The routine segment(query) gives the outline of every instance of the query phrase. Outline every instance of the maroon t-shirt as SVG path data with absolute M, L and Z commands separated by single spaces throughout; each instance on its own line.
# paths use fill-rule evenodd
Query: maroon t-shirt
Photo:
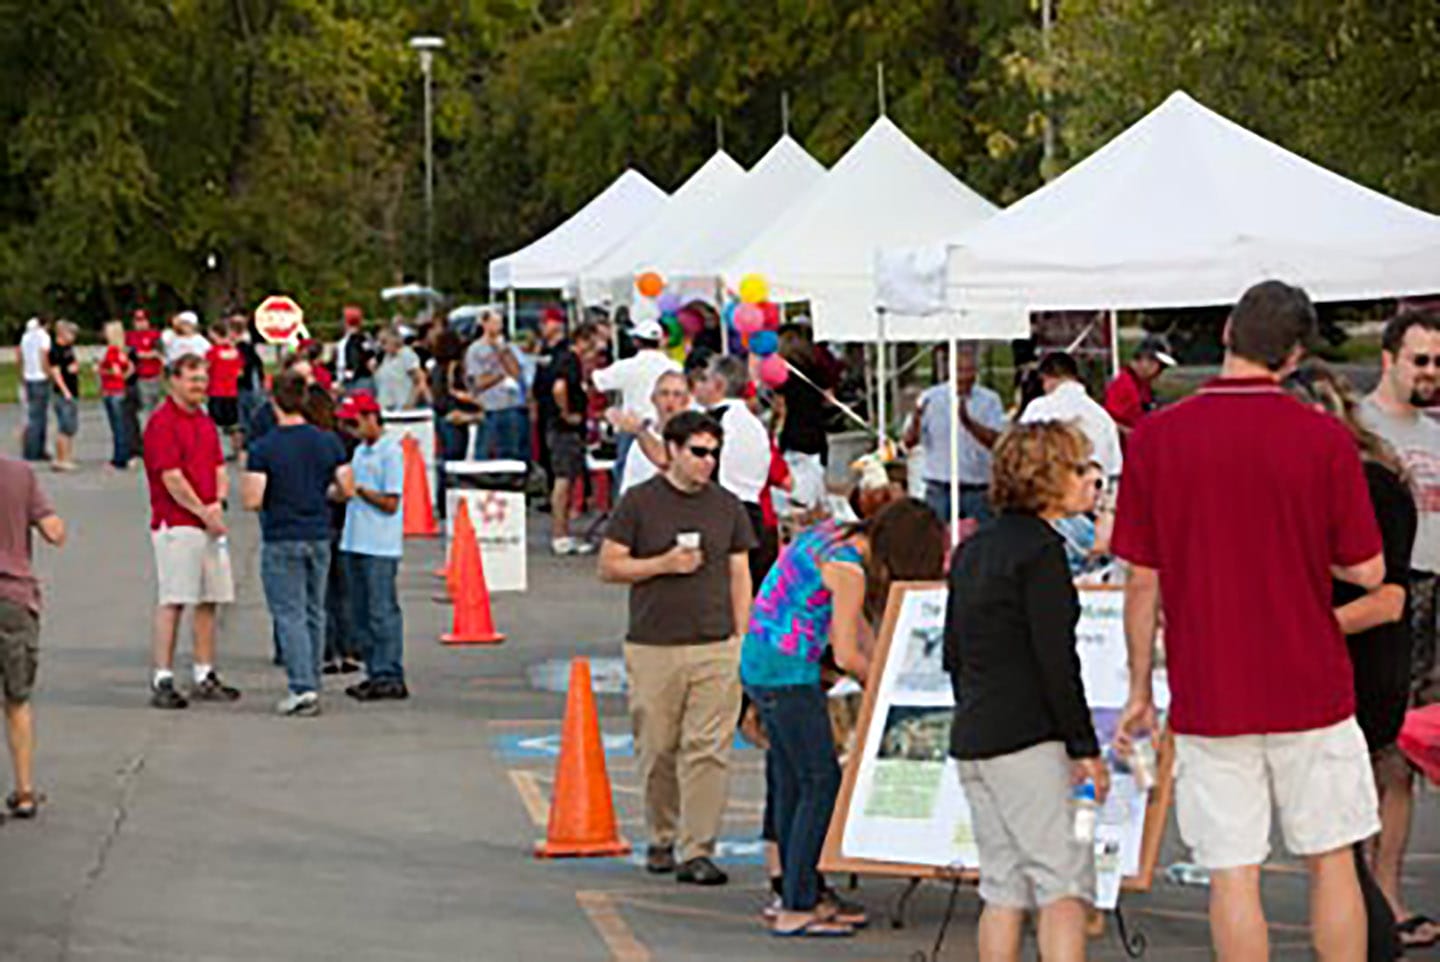
M 1301 731 L 1333 725 L 1355 712 L 1353 681 L 1347 650 L 1331 605 L 1331 565 L 1356 565 L 1377 556 L 1383 548 L 1355 441 L 1340 422 L 1300 404 L 1269 379 L 1215 379 L 1190 399 L 1144 419 L 1132 437 L 1120 490 L 1112 550 L 1126 561 L 1159 570 L 1164 611 L 1167 664 L 1172 695 L 1171 724 L 1177 733 L 1216 737 Z
M 41 488 L 31 466 L 21 461 L 0 455 L 0 598 L 22 606 L 38 614 L 40 610 L 40 597 L 38 584 L 30 565 L 33 526 L 43 518 L 54 513 L 51 503 Z
M 203 410 L 187 411 L 170 398 L 166 398 L 150 418 L 145 428 L 143 441 L 144 459 L 152 510 L 151 529 L 186 526 L 203 527 L 203 521 L 173 499 L 162 479 L 164 471 L 179 468 L 203 504 L 213 503 L 217 498 L 218 488 L 217 471 L 223 464 L 223 452 L 215 424 Z

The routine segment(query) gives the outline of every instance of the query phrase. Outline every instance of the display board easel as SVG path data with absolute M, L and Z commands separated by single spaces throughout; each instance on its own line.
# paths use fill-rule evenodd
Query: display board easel
M 823 872 L 976 883 L 980 874 L 974 867 L 960 867 L 848 855 L 845 851 L 846 826 L 850 823 L 862 766 L 869 755 L 872 764 L 880 748 L 869 751 L 877 711 L 891 712 L 884 675 L 898 662 L 895 655 L 896 635 L 906 597 L 913 592 L 926 592 L 943 599 L 946 586 L 943 582 L 911 582 L 893 584 L 871 661 L 871 674 L 863 697 L 855 744 L 848 757 L 839 794 L 827 834 L 819 866 Z M 1153 883 L 1173 794 L 1173 741 L 1167 732 L 1158 742 L 1156 783 L 1146 800 L 1140 842 L 1138 871 L 1125 874 L 1120 881 L 1121 891 L 1147 891 Z M 1087 676 L 1087 695 L 1095 707 L 1094 689 L 1106 688 L 1112 702 L 1116 685 L 1125 683 L 1114 674 L 1124 668 L 1113 665 L 1113 650 L 1105 667 L 1110 677 L 1101 677 L 1094 662 L 1085 660 L 1086 624 L 1078 632 Z M 1107 596 L 1094 596 L 1112 614 L 1123 600 L 1116 587 L 1081 587 L 1082 599 L 1088 592 L 1112 592 Z M 935 711 L 939 711 L 940 699 L 949 700 L 948 691 L 937 697 Z M 1109 624 L 1099 630 L 1113 633 L 1118 627 Z M 1113 648 L 1116 641 L 1113 636 L 1104 641 Z M 1123 648 L 1123 622 L 1119 639 Z M 948 727 L 944 744 L 948 750 Z

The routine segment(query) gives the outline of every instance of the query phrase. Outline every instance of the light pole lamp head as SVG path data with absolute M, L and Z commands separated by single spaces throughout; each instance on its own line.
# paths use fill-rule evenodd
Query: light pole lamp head
M 427 72 L 429 71 L 435 51 L 444 47 L 444 41 L 441 37 L 429 35 L 417 35 L 409 39 L 408 45 L 419 53 L 422 69 Z

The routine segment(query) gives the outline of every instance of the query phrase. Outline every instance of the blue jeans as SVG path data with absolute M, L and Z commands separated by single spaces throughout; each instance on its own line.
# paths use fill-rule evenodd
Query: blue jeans
M 817 866 L 840 784 L 840 771 L 836 756 L 825 694 L 818 684 L 769 687 L 752 686 L 746 690 L 756 705 L 770 744 L 767 759 L 767 777 L 773 780 L 773 821 L 783 869 L 782 897 L 784 908 L 791 911 L 809 911 L 815 907 L 821 889 Z
M 525 407 L 514 407 L 496 411 L 486 411 L 481 427 L 475 457 L 480 460 L 507 459 L 529 463 L 529 425 L 528 412 Z
M 462 460 L 466 458 L 467 436 L 468 428 L 448 421 L 445 415 L 438 412 L 433 416 L 436 449 L 435 466 L 436 509 L 438 518 L 445 519 L 448 508 L 447 498 L 448 482 L 445 466 L 447 461 Z
M 991 520 L 992 514 L 987 491 L 983 486 L 962 484 L 960 492 L 960 508 L 959 515 L 961 519 L 973 519 L 980 523 Z M 926 480 L 925 485 L 925 502 L 936 514 L 945 525 L 950 523 L 950 485 L 948 481 L 940 481 Z
M 284 541 L 263 543 L 261 555 L 261 577 L 276 636 L 285 665 L 289 687 L 293 693 L 318 691 L 326 631 L 326 587 L 331 559 L 329 539 L 318 541 Z
M 628 433 L 616 433 L 616 452 L 613 470 L 613 481 L 611 489 L 617 499 L 623 478 L 626 460 L 635 444 L 635 435 Z
M 359 643 L 369 679 L 376 681 L 403 681 L 403 617 L 396 590 L 396 581 L 399 559 L 374 556 L 342 551 L 341 557 L 346 571 L 346 582 L 350 593 L 352 626 Z
M 341 562 L 338 552 L 338 538 L 332 536 L 331 543 L 332 556 L 327 581 L 326 604 L 326 637 L 324 655 L 324 661 L 352 660 L 360 655 L 350 614 L 350 601 L 345 566 Z
M 23 446 L 24 459 L 31 461 L 43 460 L 45 456 L 47 425 L 52 386 L 49 381 L 27 381 L 24 386 L 25 390 L 27 416 Z
M 54 404 L 58 434 L 73 438 L 78 432 L 78 401 L 73 397 L 68 398 L 57 393 L 54 399 Z
M 104 406 L 112 436 L 112 453 L 111 464 L 117 468 L 125 468 L 131 458 L 126 406 L 127 402 L 125 395 L 108 395 L 103 398 Z
M 261 391 L 246 389 L 240 389 L 237 395 L 237 406 L 239 417 L 239 424 L 242 430 L 246 429 L 257 409 L 267 403 L 266 395 Z

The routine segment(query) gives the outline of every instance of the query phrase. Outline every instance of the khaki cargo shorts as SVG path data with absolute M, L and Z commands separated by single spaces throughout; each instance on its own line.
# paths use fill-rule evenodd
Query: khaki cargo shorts
M 204 529 L 189 527 L 166 527 L 152 532 L 152 541 L 155 555 L 159 605 L 227 604 L 234 602 L 234 588 L 228 547 L 224 540 L 213 538 Z
M 35 682 L 38 665 L 39 620 L 37 615 L 26 607 L 7 600 L 0 600 L 0 681 L 3 685 L 4 699 L 11 704 L 22 704 L 29 700 Z

